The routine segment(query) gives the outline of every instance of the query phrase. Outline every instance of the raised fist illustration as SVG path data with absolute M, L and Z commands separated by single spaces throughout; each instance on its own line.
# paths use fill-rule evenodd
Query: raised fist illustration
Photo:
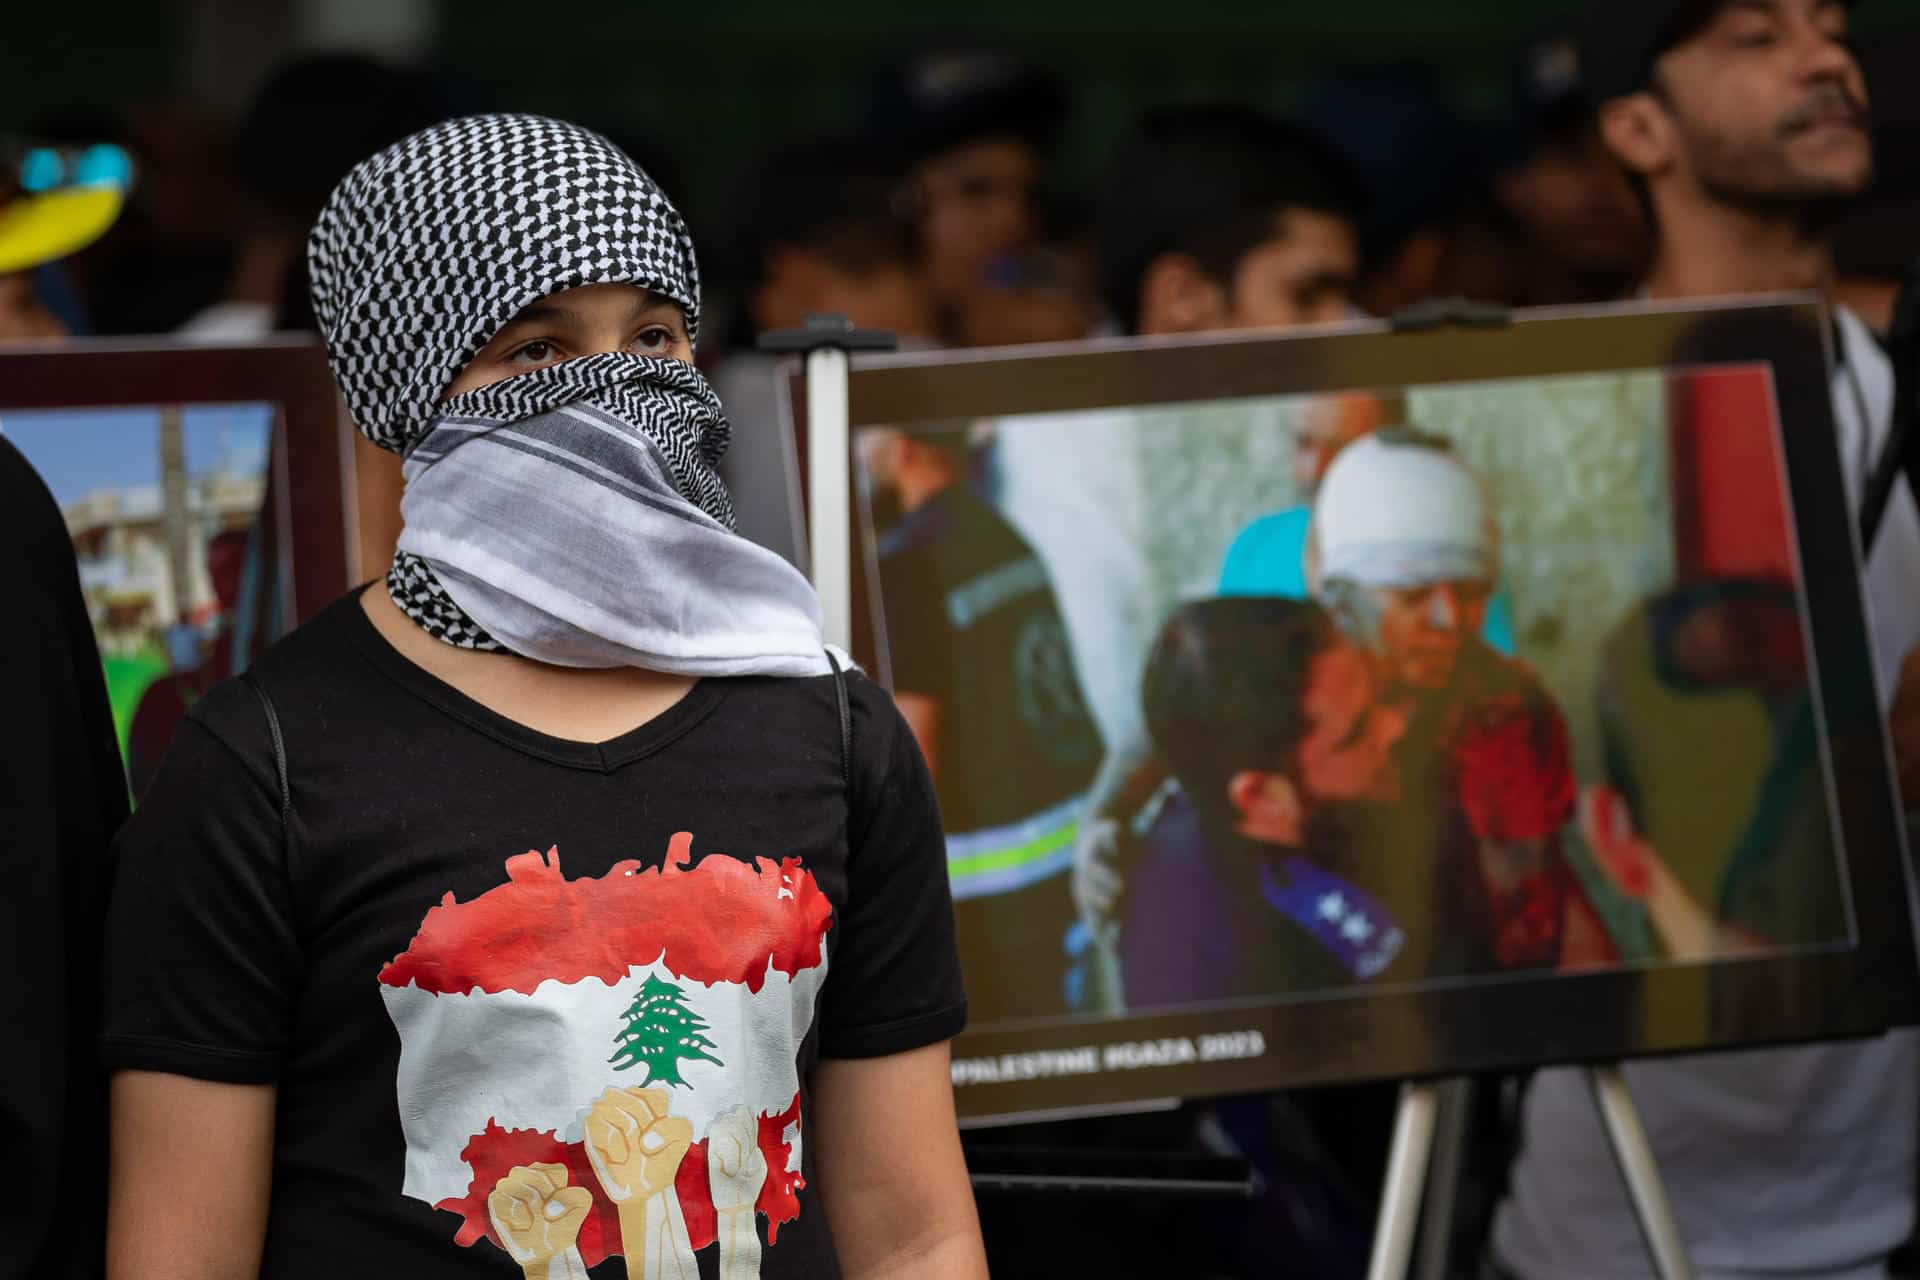
M 754 1280 L 760 1270 L 760 1247 L 755 1214 L 758 1195 L 767 1177 L 768 1165 L 758 1142 L 758 1122 L 750 1108 L 740 1104 L 715 1117 L 707 1130 L 707 1158 L 710 1196 L 717 1213 L 716 1233 L 720 1244 L 720 1275 L 723 1280 Z
M 585 1120 L 585 1150 L 606 1194 L 616 1205 L 648 1200 L 671 1188 L 678 1168 L 692 1141 L 692 1125 L 687 1119 L 670 1115 L 668 1093 L 663 1089 L 609 1088 L 592 1106 Z
M 503 1247 L 530 1277 L 547 1280 L 551 1277 L 586 1276 L 584 1264 L 573 1250 L 582 1224 L 591 1208 L 592 1196 L 586 1187 L 568 1186 L 569 1174 L 564 1164 L 537 1163 L 513 1168 L 499 1180 L 488 1200 L 489 1215 Z
M 708 1163 L 710 1194 L 715 1209 L 722 1212 L 753 1208 L 767 1176 L 768 1169 L 765 1157 L 758 1143 L 758 1124 L 750 1109 L 744 1103 L 718 1115 L 708 1128 Z

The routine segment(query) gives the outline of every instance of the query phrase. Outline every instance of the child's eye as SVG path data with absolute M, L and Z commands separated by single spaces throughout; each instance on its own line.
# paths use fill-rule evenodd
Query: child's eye
M 544 364 L 553 359 L 555 352 L 553 344 L 545 340 L 535 340 L 524 345 L 516 350 L 509 358 L 515 362 L 533 365 Z
M 673 330 L 665 326 L 653 326 L 643 331 L 634 341 L 633 346 L 635 350 L 649 354 L 657 354 L 670 349 L 676 341 L 676 336 Z

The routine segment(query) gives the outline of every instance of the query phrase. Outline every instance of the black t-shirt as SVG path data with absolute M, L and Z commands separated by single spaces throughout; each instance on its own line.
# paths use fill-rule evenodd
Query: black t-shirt
M 106 1154 L 105 1089 L 94 1055 L 108 841 L 127 813 L 127 791 L 96 645 L 80 587 L 70 535 L 53 497 L 17 449 L 0 437 L 0 543 L 9 548 L 11 624 L 0 628 L 1 705 L 7 745 L 0 755 L 0 858 L 7 888 L 0 895 L 0 952 L 15 975 L 0 1009 L 11 1042 L 0 1062 L 0 1153 L 14 1170 L 33 1170 L 0 1205 L 0 1272 L 36 1278 L 95 1276 L 102 1270 Z
M 814 1191 L 808 1080 L 818 1058 L 887 1055 L 952 1037 L 965 1022 L 936 805 L 917 748 L 883 691 L 853 675 L 851 788 L 846 787 L 834 680 L 707 679 L 649 724 L 598 746 L 547 737 L 491 712 L 399 656 L 349 596 L 275 647 L 254 669 L 277 712 L 288 767 L 285 817 L 266 712 L 246 685 L 228 681 L 195 705 L 148 796 L 116 844 L 103 1045 L 108 1066 L 279 1086 L 265 1276 L 512 1276 L 571 1246 L 598 1275 L 621 1275 L 620 1263 L 599 1264 L 647 1233 L 715 1275 L 719 1237 L 761 1239 L 763 1276 L 836 1275 L 832 1239 Z
M 938 786 L 961 945 L 976 1024 L 1067 1009 L 1068 936 L 1074 917 L 1066 876 L 1086 790 L 1099 763 L 1101 743 L 1083 697 L 1057 601 L 1043 562 L 1005 519 L 959 485 L 950 486 L 907 515 L 885 538 L 879 561 L 894 689 L 932 698 L 939 706 Z

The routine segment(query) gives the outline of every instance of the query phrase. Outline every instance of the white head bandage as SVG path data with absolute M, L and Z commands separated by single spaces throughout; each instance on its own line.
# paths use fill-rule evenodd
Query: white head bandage
M 1491 581 L 1497 570 L 1497 537 L 1485 485 L 1476 473 L 1447 450 L 1422 443 L 1384 439 L 1376 433 L 1347 446 L 1332 463 L 1318 492 L 1313 515 L 1313 534 L 1318 554 L 1318 576 L 1322 582 L 1344 581 L 1371 587 L 1408 588 L 1449 581 Z

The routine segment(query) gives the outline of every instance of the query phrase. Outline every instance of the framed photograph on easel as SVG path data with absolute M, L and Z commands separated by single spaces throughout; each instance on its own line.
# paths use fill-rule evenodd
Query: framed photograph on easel
M 1584 309 L 1407 333 L 1372 324 L 1292 336 L 1113 341 L 1017 352 L 861 358 L 849 378 L 855 655 L 893 689 L 929 760 L 941 798 L 973 1020 L 954 1050 L 955 1095 L 970 1120 L 1371 1078 L 1404 1079 L 1876 1032 L 1917 1017 L 1909 879 L 1866 645 L 1853 533 L 1836 458 L 1818 304 L 1786 298 L 1754 306 Z
M 321 346 L 309 339 L 283 338 L 235 348 L 165 342 L 79 341 L 0 352 L 0 429 L 40 472 L 66 517 L 102 659 L 121 747 L 136 798 L 150 778 L 186 707 L 216 681 L 240 670 L 270 642 L 346 590 L 357 570 L 352 456 L 346 425 Z

